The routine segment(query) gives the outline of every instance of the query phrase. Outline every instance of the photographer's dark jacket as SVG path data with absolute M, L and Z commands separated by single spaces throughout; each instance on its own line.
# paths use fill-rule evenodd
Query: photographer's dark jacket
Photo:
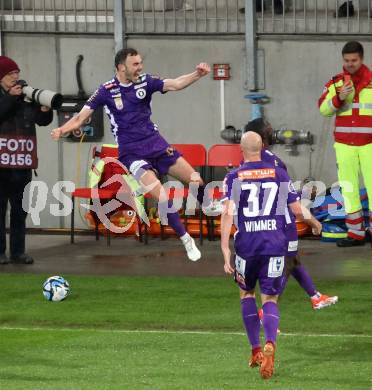
M 52 110 L 45 112 L 41 111 L 41 107 L 35 103 L 25 102 L 23 96 L 13 96 L 8 94 L 4 89 L 0 87 L 0 168 L 19 169 L 33 169 L 37 168 L 36 133 L 35 124 L 42 126 L 47 126 L 52 122 L 53 114 Z

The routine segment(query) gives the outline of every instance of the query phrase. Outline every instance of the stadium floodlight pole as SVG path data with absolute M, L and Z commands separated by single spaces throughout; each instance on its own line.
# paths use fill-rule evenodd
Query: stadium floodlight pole
M 251 91 L 257 91 L 257 50 L 256 27 L 256 2 L 251 0 L 245 0 L 245 38 L 246 60 L 246 75 L 245 88 Z
M 122 49 L 126 46 L 126 40 L 124 39 L 125 31 L 125 16 L 124 12 L 125 8 L 125 0 L 115 0 L 114 5 L 114 33 L 115 49 L 115 53 Z

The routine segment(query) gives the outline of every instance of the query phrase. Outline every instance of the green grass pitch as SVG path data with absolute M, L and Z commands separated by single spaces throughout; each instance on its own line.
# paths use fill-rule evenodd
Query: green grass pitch
M 322 292 L 339 295 L 340 302 L 335 306 L 317 311 L 312 310 L 308 299 L 295 282 L 290 282 L 280 304 L 281 318 L 275 373 L 270 381 L 262 381 L 257 369 L 250 369 L 247 364 L 250 348 L 243 332 L 237 288 L 229 278 L 95 277 L 62 275 L 71 283 L 72 293 L 65 301 L 57 303 L 46 301 L 42 296 L 42 284 L 48 275 L 0 274 L 0 388 L 8 390 L 19 389 L 95 389 L 208 390 L 231 389 L 372 389 L 372 342 L 370 300 L 372 289 L 371 283 L 343 282 L 322 282 L 317 285 Z

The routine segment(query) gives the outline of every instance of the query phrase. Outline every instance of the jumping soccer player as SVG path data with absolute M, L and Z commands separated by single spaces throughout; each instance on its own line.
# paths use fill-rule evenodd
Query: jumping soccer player
M 306 221 L 313 229 L 313 234 L 321 234 L 321 225 L 299 202 L 300 197 L 294 189 L 287 172 L 283 169 L 261 160 L 262 140 L 260 136 L 253 132 L 248 132 L 242 135 L 241 146 L 245 162 L 238 168 L 227 174 L 225 181 L 224 209 L 221 219 L 221 247 L 224 259 L 224 269 L 227 274 L 234 274 L 240 289 L 240 295 L 243 320 L 252 349 L 252 355 L 249 363 L 251 367 L 260 366 L 260 374 L 263 379 L 268 379 L 273 375 L 277 333 L 279 322 L 279 312 L 277 304 L 278 297 L 285 284 L 285 257 L 287 253 L 287 244 L 286 229 L 288 213 L 288 206 L 297 218 Z M 259 282 L 263 312 L 263 325 L 265 337 L 265 345 L 262 352 L 259 338 L 260 330 L 260 325 L 255 296 L 255 284 Z M 234 235 L 235 259 L 235 269 L 231 264 L 231 253 L 229 247 L 229 239 L 233 220 L 238 232 Z
M 98 107 L 103 106 L 110 120 L 112 132 L 118 144 L 119 150 L 119 159 L 140 183 L 153 197 L 159 201 L 159 211 L 162 218 L 166 217 L 168 223 L 174 230 L 184 245 L 189 259 L 193 261 L 199 260 L 201 255 L 193 239 L 186 231 L 177 211 L 173 209 L 165 194 L 165 190 L 157 176 L 169 174 L 185 183 L 195 182 L 199 184 L 197 198 L 202 205 L 205 186 L 200 176 L 190 165 L 159 133 L 157 125 L 151 121 L 151 98 L 153 93 L 158 92 L 178 91 L 187 87 L 209 73 L 211 69 L 207 63 L 199 63 L 194 72 L 180 76 L 174 79 L 163 79 L 143 73 L 143 63 L 141 55 L 133 48 L 119 50 L 115 57 L 116 74 L 113 79 L 101 85 L 89 99 L 81 111 L 62 126 L 53 130 L 51 134 L 54 139 L 58 139 L 63 135 L 81 127 Z

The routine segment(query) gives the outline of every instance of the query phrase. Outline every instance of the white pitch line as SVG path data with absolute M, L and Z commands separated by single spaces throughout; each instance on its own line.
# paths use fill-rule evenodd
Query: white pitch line
M 208 331 L 168 330 L 132 330 L 110 329 L 75 328 L 54 328 L 32 327 L 9 327 L 1 326 L 0 331 L 42 331 L 65 332 L 86 332 L 113 333 L 129 333 L 137 334 L 141 333 L 156 334 L 169 334 L 204 335 L 227 335 L 246 336 L 245 332 L 235 332 L 213 331 Z M 332 338 L 330 337 L 343 338 L 372 338 L 372 335 L 364 334 L 319 334 L 297 333 L 291 333 L 281 332 L 278 336 L 291 337 L 325 337 Z

